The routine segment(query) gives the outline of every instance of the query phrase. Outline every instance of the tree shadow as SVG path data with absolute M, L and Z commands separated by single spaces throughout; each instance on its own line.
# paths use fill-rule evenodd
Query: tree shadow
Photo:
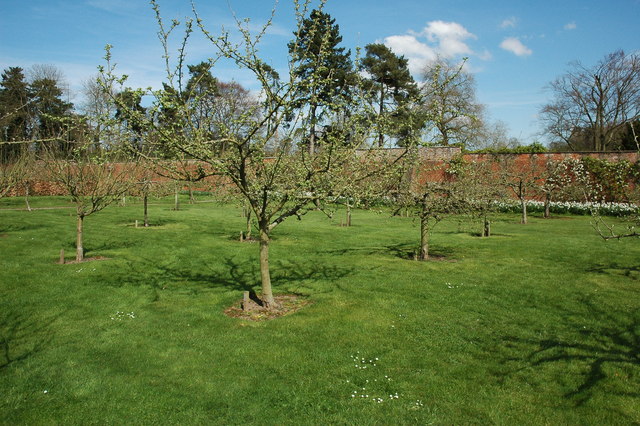
M 122 239 L 115 240 L 106 240 L 99 242 L 92 241 L 87 244 L 84 244 L 84 256 L 92 256 L 93 254 L 116 249 L 122 249 L 134 247 L 137 243 L 135 241 Z M 75 251 L 75 241 L 71 242 L 68 241 L 65 247 Z
M 625 388 L 624 383 L 640 375 L 640 312 L 620 312 L 614 309 L 607 309 L 584 297 L 581 306 L 588 314 L 578 312 L 566 312 L 563 316 L 567 321 L 566 328 L 559 335 L 549 338 L 536 339 L 517 336 L 501 336 L 498 341 L 511 352 L 516 351 L 518 356 L 502 356 L 501 363 L 510 365 L 515 364 L 521 366 L 507 371 L 504 375 L 510 375 L 522 372 L 530 368 L 539 369 L 550 367 L 560 369 L 569 364 L 572 372 L 563 371 L 556 380 L 562 381 L 576 370 L 580 370 L 578 385 L 564 393 L 564 397 L 579 407 L 589 401 L 596 392 L 605 393 L 634 398 L 640 397 L 640 383 Z M 597 318 L 597 324 L 587 321 L 587 317 Z M 627 377 L 622 377 L 625 371 L 631 371 Z M 613 368 L 624 371 L 611 373 Z
M 13 363 L 21 361 L 43 350 L 52 341 L 52 334 L 50 331 L 50 326 L 59 316 L 49 318 L 44 321 L 40 318 L 18 313 L 10 309 L 4 309 L 0 314 L 0 371 L 6 368 Z
M 419 247 L 414 244 L 397 244 L 386 246 L 387 251 L 393 255 L 402 259 L 409 260 L 417 260 L 419 251 Z M 455 260 L 454 256 L 455 252 L 451 248 L 438 245 L 429 247 L 429 257 L 433 260 Z
M 481 239 L 490 241 L 493 238 L 511 238 L 514 236 L 511 234 L 502 233 L 498 232 L 494 232 L 492 231 L 490 236 L 489 237 L 483 236 L 482 232 L 478 231 L 470 231 L 466 233 L 466 234 L 471 236 L 480 238 Z
M 419 248 L 417 244 L 413 243 L 398 243 L 379 247 L 362 247 L 338 249 L 331 249 L 322 252 L 335 255 L 357 254 L 362 255 L 388 255 L 406 260 L 416 260 L 419 252 Z M 448 259 L 455 260 L 455 251 L 448 247 L 438 246 L 431 246 L 429 250 L 429 256 L 436 260 Z
M 634 280 L 640 280 L 640 265 L 635 265 L 631 266 L 627 265 L 622 265 L 617 262 L 613 261 L 606 264 L 601 263 L 593 266 L 586 270 L 589 272 L 608 275 L 611 274 L 627 277 Z
M 0 233 L 13 233 L 25 231 L 30 231 L 45 228 L 45 225 L 38 224 L 20 223 L 2 223 L 0 226 Z
M 152 259 L 139 258 L 131 262 L 122 280 L 116 280 L 119 285 L 125 284 L 136 285 L 150 285 L 155 291 L 179 288 L 185 290 L 194 295 L 206 290 L 216 288 L 223 288 L 239 292 L 252 291 L 260 287 L 261 281 L 259 267 L 257 261 L 240 261 L 235 258 L 227 257 L 210 264 L 202 262 L 195 269 L 192 264 L 173 260 L 162 262 Z M 324 265 L 320 263 L 311 261 L 279 261 L 271 262 L 271 277 L 274 288 L 308 287 L 314 282 L 332 282 L 352 274 L 356 269 L 333 265 Z
M 162 227 L 166 227 L 177 224 L 182 222 L 175 219 L 169 218 L 163 216 L 159 217 L 155 216 L 151 216 L 148 218 L 149 226 L 147 227 L 153 227 L 157 228 Z M 118 222 L 119 225 L 131 228 L 135 228 L 136 220 L 138 223 L 138 228 L 145 228 L 144 225 L 143 215 L 141 214 L 138 216 L 133 216 L 125 221 Z

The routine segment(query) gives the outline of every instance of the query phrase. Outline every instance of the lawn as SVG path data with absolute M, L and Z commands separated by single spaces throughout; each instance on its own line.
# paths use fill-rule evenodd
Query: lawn
M 311 303 L 295 314 L 260 322 L 227 317 L 223 310 L 241 300 L 243 290 L 259 289 L 258 244 L 236 240 L 245 223 L 239 207 L 204 201 L 190 206 L 184 199 L 179 212 L 171 210 L 173 200 L 154 200 L 149 210 L 151 228 L 134 228 L 135 220 L 143 220 L 140 201 L 112 207 L 85 219 L 85 254 L 108 259 L 78 264 L 56 265 L 61 248 L 74 257 L 74 209 L 14 210 L 25 206 L 21 199 L 1 199 L 0 209 L 0 422 L 6 424 L 478 424 L 613 424 L 640 423 L 640 239 L 604 242 L 591 229 L 588 216 L 558 216 L 547 220 L 534 216 L 525 227 L 516 215 L 500 215 L 494 219 L 491 239 L 475 236 L 480 227 L 456 217 L 436 226 L 430 249 L 439 258 L 428 262 L 410 261 L 408 254 L 418 246 L 418 226 L 409 218 L 394 218 L 383 212 L 356 211 L 350 228 L 315 212 L 277 227 L 270 251 L 275 294 L 298 294 Z M 72 206 L 62 198 L 32 198 L 31 207 Z

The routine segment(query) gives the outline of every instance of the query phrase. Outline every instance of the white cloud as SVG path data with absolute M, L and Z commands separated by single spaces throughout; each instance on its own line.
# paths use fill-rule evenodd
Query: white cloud
M 430 21 L 421 32 L 410 31 L 405 35 L 395 35 L 384 38 L 383 43 L 395 53 L 403 56 L 409 60 L 409 69 L 414 74 L 419 74 L 428 63 L 433 61 L 439 56 L 447 58 L 454 58 L 460 56 L 476 55 L 485 60 L 491 57 L 486 51 L 478 55 L 467 45 L 467 40 L 478 38 L 463 26 L 454 22 Z
M 564 28 L 566 30 L 575 30 L 577 28 L 577 24 L 574 22 L 570 22 L 566 24 L 565 23 Z
M 419 74 L 426 65 L 426 64 L 435 60 L 438 54 L 435 49 L 420 41 L 414 35 L 397 35 L 384 38 L 384 44 L 392 50 L 395 54 L 403 56 L 408 59 L 410 72 L 413 74 Z
M 517 38 L 513 37 L 510 37 L 503 40 L 500 45 L 501 48 L 510 52 L 518 56 L 527 56 L 533 54 L 532 50 L 527 47 Z
M 447 57 L 453 57 L 457 55 L 473 53 L 472 51 L 464 41 L 468 39 L 476 39 L 478 38 L 461 25 L 454 22 L 432 21 L 427 24 L 422 34 L 426 35 L 427 39 L 431 42 L 438 43 L 438 49 L 441 55 Z
M 515 28 L 517 23 L 517 18 L 515 17 L 511 17 L 502 21 L 500 27 L 504 29 L 509 28 Z

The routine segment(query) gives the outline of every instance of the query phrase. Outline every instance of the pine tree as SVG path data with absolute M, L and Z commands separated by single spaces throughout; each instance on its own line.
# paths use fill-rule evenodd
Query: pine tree
M 370 44 L 365 46 L 366 54 L 362 61 L 362 70 L 369 74 L 368 89 L 378 107 L 378 143 L 380 147 L 384 146 L 384 134 L 395 134 L 394 128 L 399 128 L 399 124 L 411 118 L 418 118 L 410 115 L 408 107 L 418 93 L 417 86 L 408 69 L 408 60 L 401 56 L 395 55 L 389 48 L 382 44 Z
M 34 121 L 32 138 L 44 141 L 55 138 L 58 142 L 58 152 L 67 152 L 69 148 L 69 127 L 64 121 L 72 116 L 73 104 L 62 99 L 64 93 L 56 80 L 49 78 L 40 78 L 32 82 L 29 87 L 32 102 L 30 105 L 30 110 Z
M 11 67 L 2 72 L 2 80 L 0 83 L 0 141 L 6 142 L 13 141 L 23 141 L 28 139 L 28 109 L 29 97 L 28 84 L 25 80 L 25 76 L 22 68 L 18 67 Z M 20 152 L 20 145 L 12 144 L 2 144 L 0 147 L 0 162 L 10 161 L 13 158 Z
M 339 27 L 331 16 L 321 10 L 315 9 L 304 19 L 300 28 L 293 34 L 297 37 L 288 44 L 290 54 L 294 67 L 294 74 L 299 80 L 296 108 L 309 107 L 309 152 L 314 153 L 316 148 L 317 132 L 317 125 L 330 113 L 335 113 L 337 109 L 336 105 L 343 104 L 336 98 L 348 99 L 351 86 L 355 79 L 355 75 L 350 57 L 350 51 L 338 46 L 342 41 L 342 37 L 339 32 Z

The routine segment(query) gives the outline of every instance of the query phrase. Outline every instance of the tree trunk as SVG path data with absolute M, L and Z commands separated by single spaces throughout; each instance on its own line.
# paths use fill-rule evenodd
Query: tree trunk
M 267 309 L 273 309 L 277 307 L 277 305 L 273 296 L 270 276 L 269 263 L 269 233 L 263 229 L 260 229 L 260 264 L 261 282 L 262 294 L 261 298 L 264 306 Z
M 194 199 L 192 183 L 193 182 L 189 182 L 188 186 L 189 194 L 189 203 L 191 204 L 195 204 L 195 199 Z
M 629 126 L 630 125 L 633 137 L 633 139 L 637 147 L 638 152 L 640 153 L 640 144 L 638 140 L 638 137 L 635 131 L 635 128 L 633 124 L 633 120 L 629 122 Z
M 521 224 L 527 224 L 527 210 L 526 201 L 524 197 L 522 197 L 521 199 L 520 197 L 521 207 Z
M 428 260 L 429 256 L 429 229 L 428 218 L 421 218 L 420 226 L 421 234 L 421 239 L 419 259 L 420 261 Z
M 484 224 L 482 236 L 485 237 L 490 237 L 491 233 L 491 223 L 485 215 L 484 220 Z
M 148 227 L 149 226 L 148 217 L 148 194 L 146 193 L 144 193 L 143 200 L 144 220 L 144 227 Z
M 84 216 L 79 214 L 77 216 L 77 228 L 76 251 L 76 262 L 80 262 L 84 259 L 83 238 L 83 222 Z
M 547 193 L 545 197 L 544 208 L 544 218 L 549 218 L 550 216 L 550 210 L 551 194 L 549 193 Z
M 174 189 L 174 210 L 177 211 L 180 209 L 179 196 L 179 192 L 178 185 L 176 185 Z
M 385 86 L 381 85 L 379 110 L 379 120 L 382 120 L 382 116 L 384 112 L 384 87 Z M 381 148 L 384 146 L 384 134 L 381 128 L 379 126 L 379 134 L 378 147 Z
M 351 226 L 351 207 L 348 201 L 346 204 L 346 226 L 349 227 Z
M 316 130 L 315 121 L 316 123 L 316 105 L 312 105 L 310 113 L 311 117 L 311 131 L 309 139 L 309 156 L 313 156 L 315 152 Z
M 251 211 L 252 210 L 248 209 L 246 211 L 246 230 L 245 237 L 246 239 L 250 239 L 251 235 Z
M 29 200 L 29 183 L 25 183 L 25 197 L 26 207 L 28 211 L 32 211 Z

